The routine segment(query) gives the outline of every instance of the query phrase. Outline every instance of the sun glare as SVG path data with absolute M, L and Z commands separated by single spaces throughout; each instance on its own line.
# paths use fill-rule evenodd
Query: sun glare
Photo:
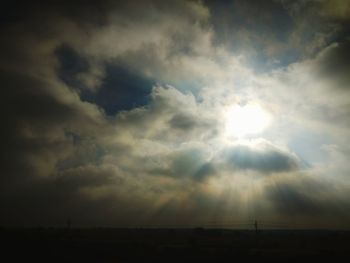
M 263 131 L 268 125 L 270 121 L 270 115 L 259 106 L 254 104 L 247 104 L 249 105 L 241 106 L 237 105 L 230 108 L 228 110 L 226 113 L 226 135 L 229 137 L 233 136 L 236 137 L 241 138 L 246 136 L 251 135 L 257 134 Z

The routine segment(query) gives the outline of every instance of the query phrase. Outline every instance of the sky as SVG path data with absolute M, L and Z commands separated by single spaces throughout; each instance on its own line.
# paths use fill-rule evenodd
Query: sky
M 216 1 L 146 0 L 140 1 L 51 1 L 5 2 L 0 12 L 0 76 L 1 90 L 0 103 L 1 127 L 0 226 L 64 226 L 69 218 L 74 226 L 157 226 L 249 223 L 256 219 L 266 225 L 299 228 L 350 229 L 350 30 L 350 0 L 222 0 Z

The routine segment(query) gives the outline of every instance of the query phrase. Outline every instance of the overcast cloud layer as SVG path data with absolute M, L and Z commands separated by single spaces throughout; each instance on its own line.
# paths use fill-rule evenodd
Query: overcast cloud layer
M 48 4 L 7 5 L 2 12 L 0 24 L 3 39 L 0 43 L 1 123 L 1 161 L 0 208 L 2 225 L 63 226 L 69 217 L 76 226 L 196 225 L 216 222 L 220 223 L 260 221 L 299 227 L 349 228 L 350 216 L 349 144 L 350 134 L 350 2 L 346 0 L 290 1 L 286 0 L 212 1 L 106 1 L 102 3 L 53 1 Z M 266 129 L 243 139 L 227 134 L 227 113 L 231 106 L 257 104 L 269 114 L 271 121 Z

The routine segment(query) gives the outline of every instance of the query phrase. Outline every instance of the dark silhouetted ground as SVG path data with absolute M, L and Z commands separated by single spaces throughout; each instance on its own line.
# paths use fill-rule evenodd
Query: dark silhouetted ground
M 286 261 L 317 260 L 323 259 L 338 263 L 341 257 L 350 260 L 350 231 L 287 230 L 265 230 L 257 232 L 246 230 L 194 229 L 112 229 L 108 228 L 80 229 L 41 228 L 33 229 L 12 229 L 0 228 L 1 237 L 2 257 L 10 257 L 5 262 L 82 262 L 86 263 L 93 262 L 105 263 L 114 262 L 216 262 L 240 262 L 253 259 L 257 262 L 277 261 L 282 262 Z

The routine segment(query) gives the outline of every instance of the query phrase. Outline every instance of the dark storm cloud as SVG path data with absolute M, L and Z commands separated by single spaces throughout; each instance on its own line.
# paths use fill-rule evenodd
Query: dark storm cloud
M 282 151 L 277 148 L 273 146 L 267 145 L 266 149 L 257 149 L 253 147 L 243 145 L 239 145 L 227 150 L 226 154 L 227 156 L 228 165 L 235 169 L 251 170 L 264 173 L 283 172 L 293 171 L 298 168 L 298 162 L 296 158 L 290 154 Z
M 165 164 L 161 167 L 157 166 L 156 167 L 150 166 L 147 171 L 150 175 L 163 176 L 187 181 L 192 180 L 200 182 L 211 176 L 215 176 L 216 174 L 215 164 L 207 160 L 208 159 L 207 154 L 204 149 L 197 146 L 193 146 L 189 148 L 181 150 L 173 150 L 170 154 L 163 156 L 153 156 L 152 159 L 155 160 L 161 160 Z M 147 162 L 151 160 L 145 160 Z
M 333 82 L 335 87 L 349 89 L 350 73 L 350 40 L 342 42 L 333 44 L 326 48 L 323 52 L 319 54 L 315 61 L 317 73 L 321 79 L 329 80 Z
M 171 169 L 174 174 L 174 176 L 194 176 L 201 167 L 205 157 L 201 149 L 190 149 L 188 150 L 179 152 L 174 154 L 171 159 Z
M 244 1 L 237 1 L 206 1 L 211 9 L 212 13 L 212 21 L 215 28 L 216 39 L 219 44 L 223 43 L 227 45 L 234 51 L 246 55 L 249 63 L 254 66 L 257 71 L 261 72 L 296 61 L 300 55 L 299 51 L 293 48 L 284 46 L 295 26 L 293 19 L 281 3 L 273 0 L 263 1 L 254 0 Z
M 204 118 L 196 116 L 191 113 L 181 112 L 181 110 L 178 111 L 180 112 L 174 112 L 174 114 L 168 122 L 171 129 L 178 132 L 182 132 L 184 134 L 194 134 L 199 131 L 208 132 L 206 133 L 211 134 L 213 135 L 217 132 L 215 129 L 216 121 L 212 119 Z
M 57 140 L 50 140 L 50 133 L 54 133 L 59 123 L 66 122 L 70 122 L 75 114 L 74 108 L 65 105 L 45 92 L 42 88 L 45 83 L 29 77 L 2 71 L 0 74 L 1 83 L 7 88 L 3 93 L 1 107 L 1 112 L 3 128 L 1 131 L 1 138 L 3 142 L 1 151 L 2 159 L 5 160 L 4 165 L 8 168 L 7 172 L 11 174 L 11 169 L 19 169 L 19 173 L 31 173 L 31 169 L 27 169 L 32 165 L 26 159 L 27 155 L 38 153 L 43 153 L 48 149 L 48 151 L 55 151 L 58 157 L 62 149 L 60 147 L 67 147 L 70 143 L 63 138 L 57 138 Z M 31 131 L 32 133 L 40 132 L 40 134 L 30 136 Z M 11 180 L 12 176 L 7 176 L 2 178 Z M 42 158 L 51 158 L 47 155 Z M 28 168 L 21 169 L 22 165 Z
M 113 5 L 111 1 L 105 1 L 97 3 L 94 1 L 79 1 L 81 0 L 67 1 L 51 0 L 43 2 L 34 0 L 29 2 L 25 1 L 19 1 L 16 0 L 12 1 L 4 1 L 1 16 L 1 25 L 5 26 L 12 24 L 23 22 L 23 21 L 38 22 L 43 19 L 48 19 L 50 16 L 63 15 L 79 22 L 86 21 L 103 24 L 104 19 L 104 15 L 108 13 L 109 10 Z M 45 25 L 43 24 L 41 28 L 42 29 L 50 27 L 50 25 Z
M 124 181 L 116 178 L 113 171 L 107 167 L 86 166 L 86 167 L 68 171 L 46 179 L 36 179 L 26 180 L 24 184 L 16 186 L 16 194 L 13 193 L 13 188 L 2 190 L 0 194 L 0 207 L 2 215 L 1 224 L 19 226 L 40 226 L 44 225 L 59 226 L 64 226 L 69 218 L 75 226 L 110 225 L 114 225 L 117 218 L 118 223 L 128 225 L 136 216 L 139 204 L 129 207 L 131 200 L 122 194 L 119 194 L 119 198 L 112 197 L 98 198 L 92 198 L 87 194 L 84 193 L 84 189 L 97 189 L 104 186 L 113 184 L 119 186 L 113 191 L 117 192 L 119 187 L 124 188 Z M 113 211 L 108 211 L 107 207 L 114 207 Z
M 276 207 L 277 211 L 284 214 L 306 214 L 310 215 L 315 214 L 320 214 L 320 210 L 319 203 L 310 196 L 308 195 L 308 191 L 304 192 L 300 191 L 299 187 L 296 187 L 292 185 L 284 184 L 280 184 L 276 186 L 266 189 L 266 193 L 272 201 Z M 313 191 L 317 190 L 318 191 L 317 187 L 314 187 Z
M 336 222 L 339 224 L 346 224 L 350 217 L 349 209 L 350 205 L 347 197 L 347 190 L 340 188 L 336 184 L 324 181 L 320 178 L 310 177 L 301 174 L 292 179 L 281 180 L 281 178 L 277 178 L 270 184 L 268 184 L 265 190 L 265 194 L 273 206 L 277 214 L 294 217 L 293 216 L 298 215 L 308 219 L 303 222 L 304 224 L 309 220 L 313 221 L 316 226 L 322 222 L 324 223 L 328 221 L 330 225 Z
M 230 30 L 229 26 L 235 24 L 242 29 L 246 29 L 253 34 L 256 33 L 270 33 L 267 31 L 272 31 L 276 38 L 280 38 L 280 40 L 287 40 L 288 34 L 292 28 L 293 22 L 282 4 L 277 1 L 271 0 L 264 1 L 254 0 L 237 0 L 233 1 L 207 1 L 213 12 L 213 20 L 218 19 L 219 20 L 214 22 L 214 26 L 218 26 L 216 32 L 222 34 L 227 34 L 221 37 L 229 37 Z M 221 26 L 215 22 L 224 22 L 224 25 Z M 234 14 L 229 15 L 232 11 Z M 238 29 L 232 28 L 233 31 Z
M 278 0 L 257 1 L 259 0 L 212 1 L 206 1 L 210 9 L 212 15 L 211 20 L 215 29 L 216 40 L 220 45 L 224 44 L 234 52 L 242 54 L 246 57 L 248 63 L 258 72 L 265 72 L 279 67 L 288 65 L 306 57 L 313 56 L 323 48 L 335 41 L 344 41 L 347 37 L 349 33 L 349 2 L 345 0 L 300 1 Z
M 207 163 L 202 164 L 198 170 L 196 172 L 194 176 L 197 180 L 203 180 L 210 176 L 213 176 L 217 174 L 217 171 L 214 165 L 210 162 L 205 162 Z
M 193 129 L 196 125 L 196 118 L 195 120 L 194 116 L 189 116 L 181 114 L 180 114 L 173 116 L 169 122 L 171 126 L 172 127 L 176 129 L 185 130 L 185 131 L 188 130 Z
M 123 184 L 123 179 L 119 177 L 114 176 L 113 170 L 109 167 L 105 167 L 96 165 L 90 163 L 87 165 L 81 165 L 70 169 L 66 169 L 55 174 L 53 181 L 57 184 L 59 188 L 64 189 L 70 189 L 74 191 L 80 188 L 91 186 L 96 187 L 117 183 L 115 184 Z

